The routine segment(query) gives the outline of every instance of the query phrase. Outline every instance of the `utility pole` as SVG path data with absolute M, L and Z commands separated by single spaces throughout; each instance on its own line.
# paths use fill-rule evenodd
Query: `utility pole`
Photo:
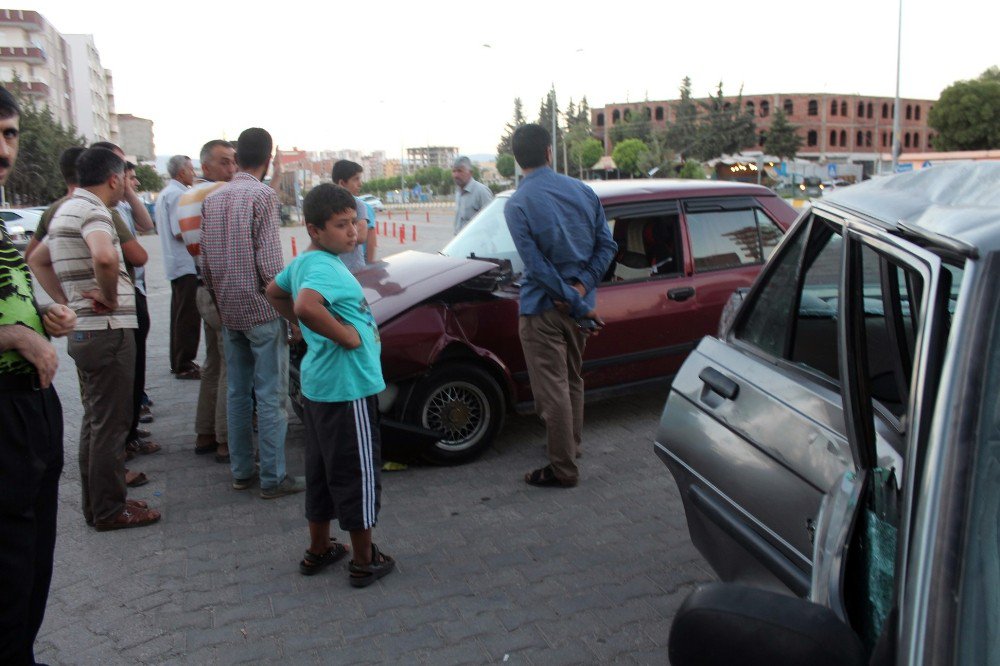
M 551 146 L 552 150 L 552 170 L 558 172 L 557 136 L 557 122 L 556 99 L 556 95 L 553 81 L 550 93 L 551 103 L 550 107 L 552 116 L 551 122 L 552 128 Z
M 900 81 L 901 61 L 902 8 L 903 0 L 899 0 L 898 32 L 897 39 L 897 65 L 896 88 L 893 115 L 892 168 L 892 173 L 896 173 L 898 166 L 899 157 L 901 153 L 901 141 L 900 137 L 901 121 Z

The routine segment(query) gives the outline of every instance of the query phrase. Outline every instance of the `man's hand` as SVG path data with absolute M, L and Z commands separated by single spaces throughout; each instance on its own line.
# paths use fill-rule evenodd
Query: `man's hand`
M 605 322 L 597 315 L 596 311 L 591 310 L 584 318 L 577 320 L 577 327 L 587 336 L 594 336 L 598 335 L 605 325 Z
M 25 328 L 25 334 L 21 338 L 17 347 L 18 352 L 30 363 L 34 366 L 39 377 L 39 384 L 43 389 L 50 386 L 58 366 L 58 356 L 54 347 L 49 341 L 33 330 Z
M 297 325 L 293 323 L 289 322 L 290 338 L 292 343 L 296 343 L 301 342 L 303 338 L 302 335 L 301 328 Z
M 109 314 L 118 308 L 118 302 L 116 297 L 114 300 L 105 298 L 100 289 L 94 289 L 81 292 L 81 296 L 92 301 L 95 313 L 100 314 Z
M 42 318 L 43 324 L 48 334 L 53 337 L 62 337 L 68 334 L 74 330 L 77 318 L 75 312 L 66 306 L 61 304 L 52 304 L 48 308 Z

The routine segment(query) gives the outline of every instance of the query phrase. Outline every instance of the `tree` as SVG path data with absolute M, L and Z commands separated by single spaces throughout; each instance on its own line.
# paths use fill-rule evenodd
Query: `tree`
M 570 154 L 570 160 L 577 170 L 579 177 L 583 177 L 584 173 L 592 168 L 595 163 L 604 155 L 604 148 L 600 141 L 592 137 L 589 137 L 581 141 L 571 143 Z
M 705 171 L 700 163 L 694 160 L 686 160 L 678 173 L 678 177 L 684 179 L 705 179 L 706 177 Z
M 698 136 L 698 106 L 693 100 L 691 94 L 691 77 L 685 77 L 679 90 L 680 94 L 680 99 L 676 107 L 674 122 L 666 129 L 665 144 L 684 159 L 696 143 Z
M 771 126 L 765 137 L 763 144 L 764 150 L 776 156 L 781 160 L 795 157 L 803 142 L 802 138 L 797 132 L 797 127 L 789 123 L 786 115 L 781 108 L 775 111 Z
M 940 150 L 986 150 L 1000 148 L 1000 68 L 993 66 L 985 71 L 976 79 L 956 82 L 942 92 L 939 100 L 931 109 L 927 123 L 939 133 L 933 139 L 934 148 Z
M 519 97 L 514 99 L 514 107 L 512 120 L 506 124 L 504 132 L 496 148 L 498 156 L 512 153 L 511 140 L 512 136 L 516 129 L 527 123 L 523 114 L 522 102 Z
M 674 153 L 667 145 L 665 131 L 653 131 L 646 143 L 647 152 L 643 154 L 638 166 L 641 172 L 651 177 L 666 177 L 674 160 Z
M 498 156 L 496 163 L 497 172 L 504 178 L 512 178 L 515 173 L 515 160 L 512 154 L 506 153 Z
M 691 151 L 692 155 L 703 161 L 709 160 L 725 154 L 735 154 L 745 146 L 755 144 L 755 122 L 752 113 L 745 109 L 742 102 L 742 88 L 735 101 L 730 102 L 725 99 L 722 82 L 719 82 L 715 95 L 709 99 L 699 103 L 704 113 L 698 125 L 696 141 Z
M 144 164 L 140 164 L 136 166 L 136 176 L 139 181 L 139 191 L 152 192 L 159 192 L 164 186 L 163 180 L 154 167 Z
M 641 175 L 640 164 L 649 150 L 645 143 L 637 139 L 632 138 L 619 142 L 615 147 L 612 154 L 612 158 L 620 172 L 627 174 L 633 177 Z
M 21 82 L 16 77 L 10 89 L 17 98 L 21 108 L 20 123 L 19 155 L 14 170 L 6 183 L 6 195 L 9 200 L 21 205 L 47 204 L 66 194 L 66 186 L 58 165 L 58 159 L 63 150 L 73 145 L 85 145 L 84 139 L 76 134 L 75 127 L 65 128 L 55 119 L 47 105 L 39 108 L 30 97 L 21 94 Z

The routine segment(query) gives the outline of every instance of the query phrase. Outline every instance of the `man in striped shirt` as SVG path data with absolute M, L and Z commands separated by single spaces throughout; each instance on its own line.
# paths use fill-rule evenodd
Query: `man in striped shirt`
M 77 323 L 66 348 L 76 363 L 84 411 L 79 444 L 79 454 L 84 518 L 99 531 L 144 526 L 160 520 L 159 512 L 126 499 L 125 451 L 122 445 L 131 426 L 132 410 L 124 407 L 132 403 L 136 346 L 134 331 L 137 327 L 134 287 L 127 273 L 119 239 L 109 212 L 125 194 L 125 161 L 109 149 L 98 147 L 86 150 L 77 160 L 78 185 L 72 197 L 60 206 L 52 220 L 47 236 L 28 261 L 37 278 L 54 301 L 67 304 L 77 315 Z
M 265 288 L 283 268 L 279 234 L 280 206 L 276 193 L 261 182 L 270 164 L 273 143 L 270 134 L 259 128 L 249 128 L 242 133 L 237 142 L 236 158 L 239 169 L 232 181 L 209 195 L 203 203 L 200 243 L 203 277 L 218 306 L 224 332 L 223 337 L 227 369 L 228 397 L 227 421 L 233 488 L 239 490 L 250 489 L 256 480 L 252 442 L 252 393 L 256 396 L 258 411 L 261 498 L 270 499 L 304 491 L 304 478 L 287 476 L 285 469 L 285 440 L 287 427 L 288 355 L 287 327 L 284 320 L 264 297 Z

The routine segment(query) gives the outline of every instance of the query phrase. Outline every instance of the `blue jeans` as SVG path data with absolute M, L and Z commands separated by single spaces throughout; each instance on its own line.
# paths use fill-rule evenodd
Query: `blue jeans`
M 258 435 L 260 454 L 260 488 L 270 488 L 279 484 L 285 477 L 285 441 L 287 429 L 288 367 L 289 357 L 286 321 L 280 318 L 245 331 L 237 331 L 223 327 L 223 335 L 227 369 L 228 397 L 227 421 L 232 475 L 237 479 L 247 479 L 253 477 L 254 465 L 252 438 L 252 394 L 256 394 L 258 417 Z

